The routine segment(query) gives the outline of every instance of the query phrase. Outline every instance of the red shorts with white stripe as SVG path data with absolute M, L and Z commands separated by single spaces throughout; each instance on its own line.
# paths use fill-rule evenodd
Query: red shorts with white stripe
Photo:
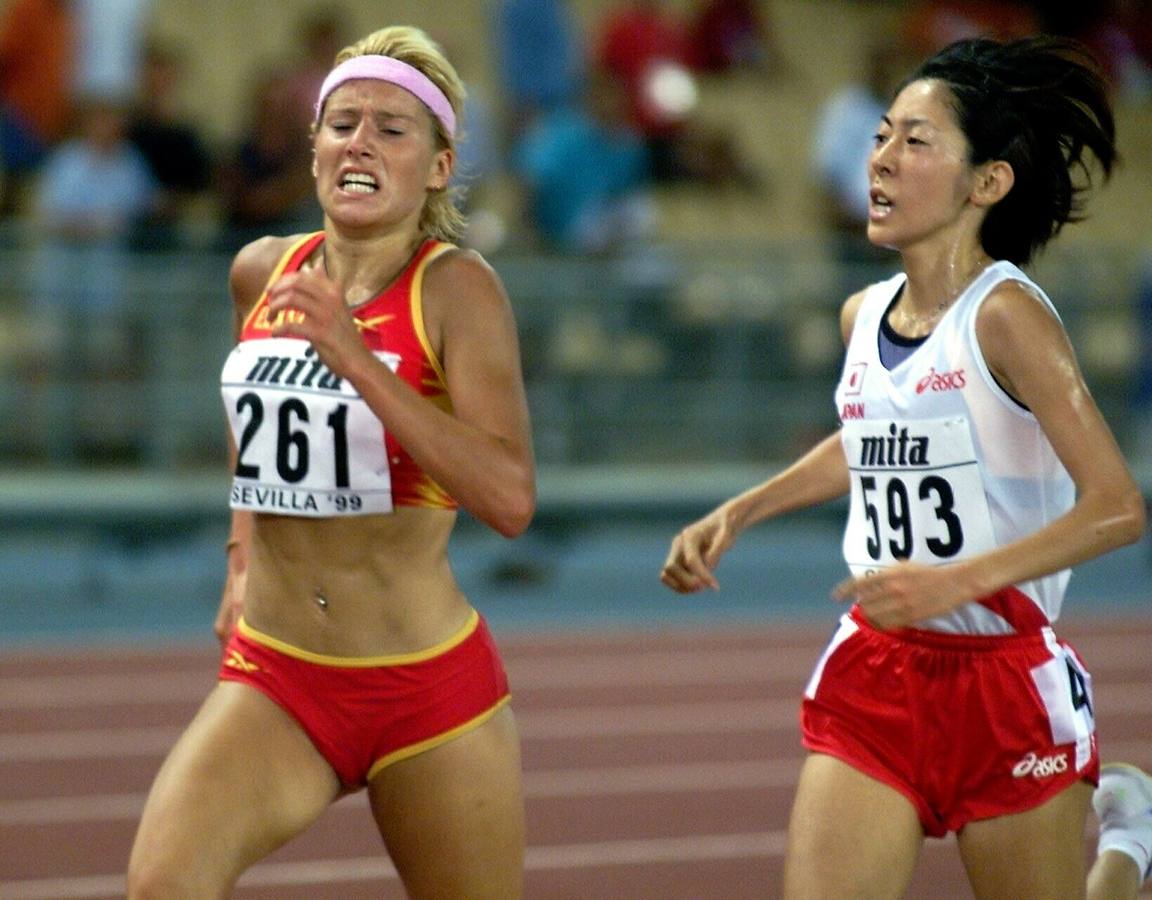
M 302 650 L 254 630 L 241 619 L 226 648 L 219 674 L 221 680 L 241 682 L 260 690 L 293 716 L 348 788 L 363 786 L 385 766 L 441 744 L 488 721 L 510 699 L 507 679 L 497 650 L 482 617 L 473 611 L 468 623 L 453 637 L 422 652 L 371 658 L 331 657 Z
M 888 632 L 875 629 L 856 608 L 845 615 L 806 687 L 801 716 L 804 747 L 836 757 L 904 794 L 916 807 L 925 833 L 938 838 L 975 820 L 1022 812 L 1040 805 L 1078 780 L 1096 784 L 1099 772 L 1090 677 L 1074 650 L 1045 627 L 1028 635 L 997 637 L 946 634 L 912 629 Z

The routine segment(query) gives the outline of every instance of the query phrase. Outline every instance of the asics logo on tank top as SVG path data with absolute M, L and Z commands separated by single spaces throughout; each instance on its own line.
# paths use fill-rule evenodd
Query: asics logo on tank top
M 940 392 L 963 389 L 966 385 L 965 369 L 958 369 L 953 371 L 940 373 L 933 366 L 926 375 L 917 382 L 915 389 L 917 395 L 922 394 L 926 391 Z

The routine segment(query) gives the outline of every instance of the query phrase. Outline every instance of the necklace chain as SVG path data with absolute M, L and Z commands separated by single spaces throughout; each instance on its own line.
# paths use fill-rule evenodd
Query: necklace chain
M 902 305 L 898 308 L 901 318 L 901 324 L 905 327 L 917 327 L 935 323 L 952 304 L 955 298 L 940 303 L 932 310 L 927 313 L 921 314 L 910 312 Z
M 900 314 L 902 327 L 916 329 L 926 326 L 934 325 L 983 270 L 990 264 L 990 260 L 977 261 L 971 275 L 966 279 L 964 287 L 951 296 L 940 302 L 932 309 L 925 313 L 909 312 L 906 300 L 897 306 L 897 310 Z

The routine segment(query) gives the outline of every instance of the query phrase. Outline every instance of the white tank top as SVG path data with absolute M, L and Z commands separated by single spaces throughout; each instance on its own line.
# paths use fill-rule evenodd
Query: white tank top
M 936 566 L 970 557 L 1035 532 L 1072 508 L 1076 488 L 1034 416 L 1008 395 L 994 380 L 982 355 L 974 329 L 979 308 L 995 286 L 1008 279 L 1028 284 L 1056 316 L 1048 297 L 1015 265 L 1001 260 L 986 269 L 952 305 L 923 344 L 891 370 L 884 369 L 879 356 L 880 324 L 906 277 L 902 274 L 868 287 L 858 312 L 835 397 L 851 479 L 850 510 L 842 544 L 845 560 L 854 575 L 876 570 L 904 558 Z M 944 615 L 917 623 L 917 627 L 949 633 L 999 635 L 1030 631 L 1058 618 L 1070 571 L 1064 570 L 967 603 Z

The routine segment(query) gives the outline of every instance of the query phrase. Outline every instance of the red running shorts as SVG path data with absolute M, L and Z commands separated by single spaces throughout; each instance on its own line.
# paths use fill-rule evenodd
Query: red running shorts
M 801 711 L 803 743 L 809 750 L 833 756 L 904 794 L 915 806 L 926 834 L 938 838 L 975 820 L 1022 812 L 1040 805 L 1077 781 L 1097 782 L 1099 771 L 1090 677 L 1074 650 L 1045 627 L 1031 634 L 1001 637 L 947 634 L 910 629 L 887 633 L 874 628 L 856 608 L 845 615 L 807 685 Z
M 488 721 L 510 698 L 507 678 L 497 650 L 483 618 L 474 611 L 465 626 L 453 637 L 422 652 L 382 657 L 332 657 L 301 650 L 255 630 L 240 619 L 225 650 L 219 674 L 220 680 L 240 682 L 258 689 L 287 711 L 298 722 L 347 788 L 361 787 L 387 765 L 440 745 Z

